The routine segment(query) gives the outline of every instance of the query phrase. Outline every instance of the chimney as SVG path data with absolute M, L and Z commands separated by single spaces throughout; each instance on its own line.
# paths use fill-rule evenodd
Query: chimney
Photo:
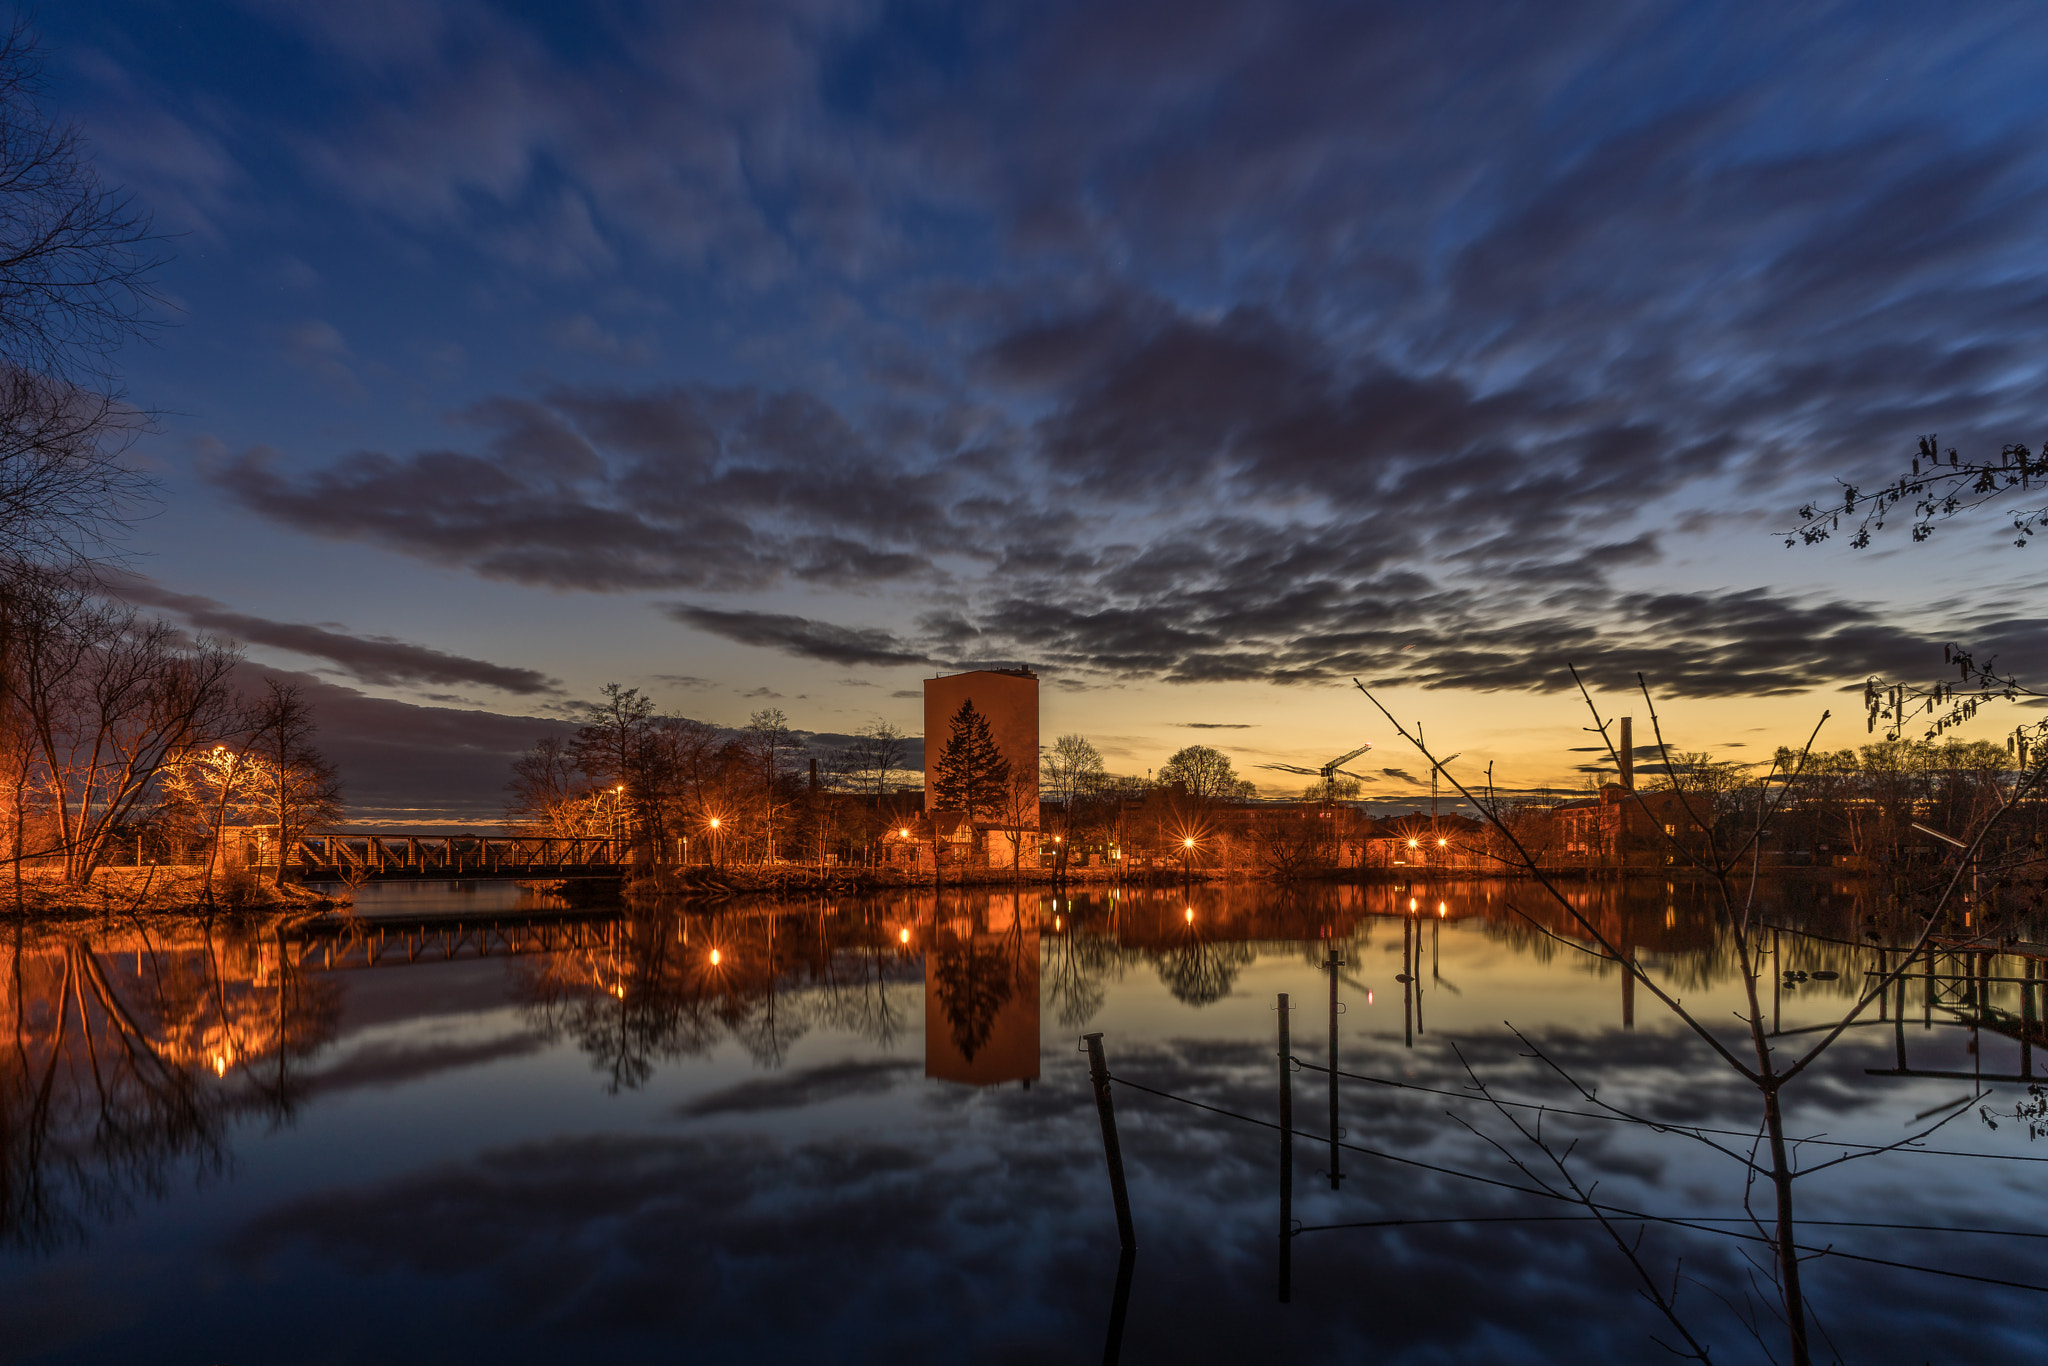
M 1620 718 L 1619 752 L 1620 784 L 1623 788 L 1632 791 L 1634 787 L 1634 774 L 1632 728 L 1632 717 L 1625 716 Z

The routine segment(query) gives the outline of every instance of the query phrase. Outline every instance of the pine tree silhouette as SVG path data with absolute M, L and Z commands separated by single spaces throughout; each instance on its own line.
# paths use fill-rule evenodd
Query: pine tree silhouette
M 968 699 L 951 720 L 949 736 L 939 758 L 935 778 L 936 810 L 959 812 L 972 820 L 993 817 L 1000 811 L 1003 795 L 1010 779 L 1011 765 L 998 748 L 985 716 Z

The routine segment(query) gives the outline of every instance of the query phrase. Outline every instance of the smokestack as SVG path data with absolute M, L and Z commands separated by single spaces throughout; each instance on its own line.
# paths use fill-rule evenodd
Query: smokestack
M 1620 784 L 1624 789 L 1633 790 L 1634 780 L 1632 728 L 1632 717 L 1625 716 L 1620 718 L 1619 754 L 1620 776 Z

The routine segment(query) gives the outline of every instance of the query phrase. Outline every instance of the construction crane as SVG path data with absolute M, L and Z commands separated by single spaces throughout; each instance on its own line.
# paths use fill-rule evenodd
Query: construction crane
M 1316 769 L 1281 763 L 1269 763 L 1258 766 L 1265 769 L 1281 771 L 1307 776 L 1315 776 L 1328 782 L 1339 773 L 1361 781 L 1371 781 L 1367 776 L 1348 772 L 1342 766 L 1373 748 L 1372 743 L 1368 742 Z

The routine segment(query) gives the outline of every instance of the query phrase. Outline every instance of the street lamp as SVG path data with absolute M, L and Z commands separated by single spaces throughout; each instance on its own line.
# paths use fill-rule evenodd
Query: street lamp
M 1190 859 L 1197 842 L 1193 836 L 1185 836 L 1182 841 L 1184 881 L 1191 880 L 1191 866 Z

